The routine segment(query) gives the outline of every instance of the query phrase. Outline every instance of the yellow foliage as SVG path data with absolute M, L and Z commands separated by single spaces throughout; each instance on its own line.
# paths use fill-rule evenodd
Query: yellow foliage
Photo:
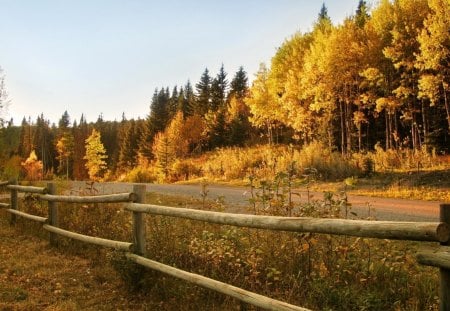
M 33 181 L 34 180 L 38 180 L 42 178 L 42 172 L 43 166 L 42 161 L 38 160 L 35 150 L 32 150 L 28 158 L 23 162 L 21 164 L 24 169 L 26 173 L 26 179 Z

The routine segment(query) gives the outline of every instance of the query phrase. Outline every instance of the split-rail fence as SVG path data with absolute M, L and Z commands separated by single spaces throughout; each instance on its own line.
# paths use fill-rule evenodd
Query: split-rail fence
M 272 230 L 329 234 L 372 238 L 415 241 L 431 241 L 440 243 L 439 247 L 432 251 L 428 250 L 420 251 L 416 257 L 419 264 L 432 266 L 440 268 L 440 311 L 450 311 L 450 204 L 440 204 L 440 222 L 413 222 L 375 221 L 340 219 L 323 219 L 300 217 L 283 217 L 225 213 L 145 204 L 146 186 L 137 184 L 133 186 L 133 192 L 106 195 L 86 196 L 56 195 L 55 183 L 48 183 L 46 187 L 21 186 L 15 181 L 0 181 L 0 187 L 5 187 L 10 190 L 10 203 L 0 203 L 0 208 L 6 209 L 11 215 L 10 223 L 14 224 L 17 216 L 42 223 L 44 229 L 50 232 L 49 238 L 51 246 L 56 244 L 58 235 L 84 242 L 117 249 L 126 252 L 126 258 L 135 263 L 235 298 L 246 303 L 269 310 L 309 310 L 248 291 L 219 281 L 172 267 L 146 258 L 146 229 L 144 215 L 149 214 L 182 218 L 218 224 Z M 58 202 L 79 203 L 123 203 L 125 210 L 132 212 L 133 226 L 133 242 L 118 241 L 85 235 L 65 230 L 58 227 Z M 40 200 L 48 202 L 48 218 L 29 214 L 18 209 L 18 192 L 38 194 Z

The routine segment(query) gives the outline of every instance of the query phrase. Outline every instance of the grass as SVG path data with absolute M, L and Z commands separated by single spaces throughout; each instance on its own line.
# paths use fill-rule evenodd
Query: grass
M 343 237 L 326 235 L 289 233 L 221 226 L 167 217 L 147 216 L 147 250 L 149 258 L 189 271 L 200 274 L 277 299 L 316 310 L 438 310 L 438 269 L 419 266 L 414 259 L 416 251 L 426 243 L 418 243 Z M 145 310 L 231 310 L 253 309 L 233 299 L 128 263 L 121 254 L 61 238 L 59 248 L 49 248 L 47 241 L 47 234 L 37 226 L 21 219 L 15 227 L 8 227 L 6 213 L 0 210 L 0 309 L 9 310 L 45 309 L 50 310 L 111 310 L 122 309 Z M 77 205 L 60 205 L 61 226 L 72 231 L 125 241 L 130 241 L 131 223 L 130 214 L 113 204 L 98 206 Z M 435 189 L 448 187 L 448 173 L 444 172 L 394 173 L 377 174 L 370 179 L 361 178 L 348 181 L 347 188 L 355 192 L 370 188 L 383 190 L 392 185 L 416 187 L 420 185 Z M 147 203 L 221 211 L 224 203 L 150 193 L 146 199 Z M 331 199 L 327 201 L 316 201 L 300 207 L 297 216 L 334 217 L 342 207 L 341 202 Z M 21 208 L 38 215 L 46 215 L 46 206 L 29 197 L 22 201 Z M 270 204 L 259 197 L 258 205 L 269 205 L 269 209 L 255 211 L 267 214 L 279 212 L 286 202 L 279 198 L 271 198 Z M 340 188 L 344 182 L 336 182 L 325 186 Z M 310 184 L 316 188 L 323 184 L 314 181 Z
M 7 214 L 0 210 L 0 310 L 113 310 L 146 310 L 143 306 L 139 295 L 129 293 L 120 278 L 111 266 L 95 260 L 92 251 L 87 253 L 76 253 L 49 247 L 47 240 L 37 237 L 33 234 L 28 222 L 19 221 L 15 227 L 10 227 L 7 221 Z
M 450 202 L 450 169 L 442 169 L 440 170 L 400 172 L 379 173 L 369 178 L 358 179 L 356 184 L 348 189 L 350 193 L 362 195 L 410 199 L 432 201 Z

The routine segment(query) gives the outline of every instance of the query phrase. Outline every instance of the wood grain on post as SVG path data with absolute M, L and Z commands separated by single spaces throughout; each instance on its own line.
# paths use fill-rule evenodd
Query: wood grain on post
M 57 203 L 49 201 L 48 204 L 48 224 L 52 226 L 57 227 L 59 226 L 58 213 Z M 55 246 L 58 244 L 58 238 L 56 233 L 50 232 L 49 237 L 49 239 L 50 245 Z M 56 192 L 56 188 L 55 184 L 50 182 L 51 183 L 47 183 L 47 190 L 50 195 L 54 195 Z
M 126 253 L 127 258 L 134 262 L 144 266 L 184 280 L 197 285 L 219 292 L 255 306 L 268 310 L 287 311 L 310 311 L 310 310 L 273 299 L 230 285 L 219 281 L 172 267 L 134 254 Z
M 15 189 L 10 189 L 11 198 L 10 199 L 10 208 L 13 210 L 18 210 L 18 191 Z M 15 224 L 16 220 L 16 215 L 12 213 L 11 215 L 10 224 Z M 14 179 L 9 182 L 10 185 L 15 185 L 17 184 L 17 180 L 15 179 Z M 10 187 L 9 185 L 8 188 Z
M 133 211 L 132 217 L 133 221 L 133 241 L 135 249 L 135 253 L 139 255 L 145 256 L 146 250 L 146 230 L 144 214 L 138 211 Z M 140 203 L 145 203 L 146 185 L 133 185 L 133 191 L 136 196 L 135 202 Z
M 440 311 L 450 311 L 450 269 L 445 267 L 440 267 Z M 450 225 L 450 204 L 440 204 L 440 221 L 449 225 Z M 446 246 L 450 245 L 450 241 L 441 242 L 441 245 Z
M 444 223 L 419 222 L 368 221 L 364 220 L 332 219 L 325 219 L 301 217 L 290 217 L 268 216 L 241 214 L 236 214 L 161 206 L 157 205 L 129 203 L 125 209 L 135 212 L 140 212 L 203 221 L 212 223 L 244 227 L 283 231 L 306 232 L 364 237 L 386 239 L 408 240 L 419 241 L 433 241 L 440 242 L 449 240 L 450 232 L 450 226 Z

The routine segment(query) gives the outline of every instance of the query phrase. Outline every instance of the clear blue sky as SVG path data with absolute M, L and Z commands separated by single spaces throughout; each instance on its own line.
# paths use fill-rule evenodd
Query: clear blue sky
M 0 0 L 0 64 L 6 76 L 6 85 L 11 102 L 8 112 L 8 118 L 12 117 L 17 126 L 23 118 L 29 116 L 34 120 L 41 113 L 53 122 L 57 122 L 64 111 L 68 111 L 72 121 L 79 118 L 83 112 L 89 121 L 95 121 L 100 113 L 108 120 L 120 119 L 123 111 L 127 118 L 146 117 L 154 89 L 167 86 L 184 85 L 189 78 L 195 86 L 206 66 L 214 76 L 223 62 L 229 81 L 242 64 L 252 80 L 260 62 L 268 63 L 281 43 L 297 31 L 308 32 L 317 17 L 323 1 L 291 0 L 225 0 L 221 1 L 205 0 L 180 1 L 170 0 L 160 1 L 146 0 Z M 359 0 L 327 0 L 326 5 L 330 16 L 335 24 L 339 23 L 347 16 L 354 14 Z

